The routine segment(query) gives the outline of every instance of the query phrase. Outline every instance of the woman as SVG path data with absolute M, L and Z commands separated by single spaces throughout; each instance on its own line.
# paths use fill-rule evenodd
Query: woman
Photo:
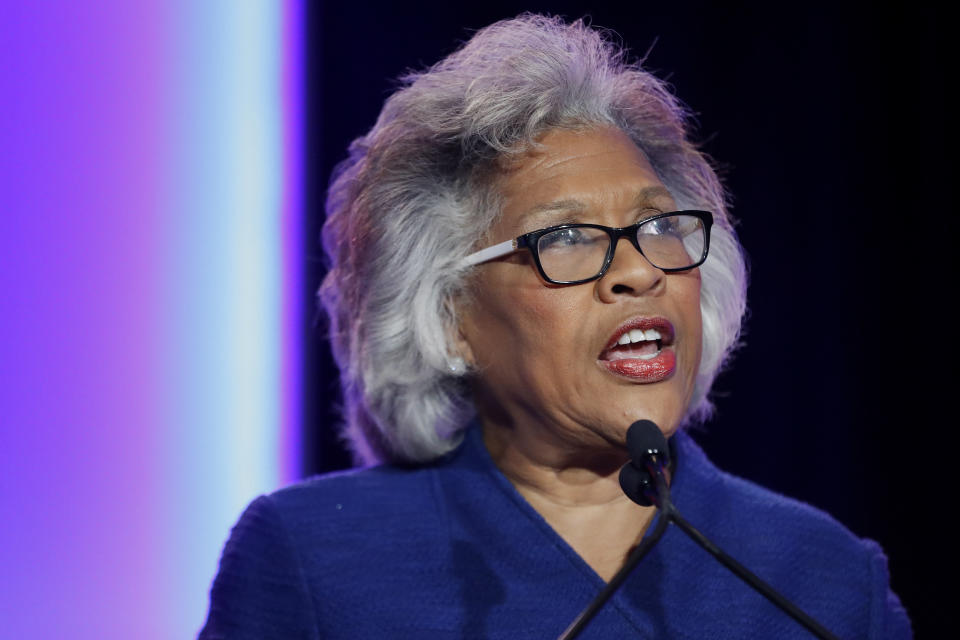
M 719 472 L 683 432 L 683 425 L 710 415 L 709 386 L 736 343 L 745 304 L 745 266 L 714 171 L 687 138 L 683 111 L 663 85 L 585 24 L 527 15 L 480 30 L 465 46 L 424 73 L 411 75 L 385 105 L 373 130 L 353 143 L 330 188 L 324 239 L 331 267 L 321 290 L 343 386 L 346 434 L 359 461 L 374 467 L 314 479 L 253 502 L 234 530 L 212 590 L 210 616 L 201 637 L 396 637 L 555 638 L 612 576 L 647 530 L 655 511 L 627 500 L 618 483 L 627 426 L 641 417 L 657 422 L 677 454 L 670 487 L 679 511 L 711 538 L 840 637 L 909 637 L 909 621 L 889 588 L 884 555 L 875 544 L 857 539 L 826 515 Z M 580 637 L 806 637 L 806 632 L 675 531 L 669 531 Z

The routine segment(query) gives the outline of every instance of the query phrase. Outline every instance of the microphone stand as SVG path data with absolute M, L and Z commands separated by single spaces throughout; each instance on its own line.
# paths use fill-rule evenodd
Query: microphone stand
M 675 524 L 687 535 L 728 569 L 813 634 L 822 640 L 839 640 L 837 636 L 828 630 L 768 584 L 712 542 L 682 517 L 673 504 L 659 465 L 648 463 L 647 469 L 651 474 L 657 487 L 657 505 L 667 520 Z
M 605 587 L 563 633 L 558 640 L 572 640 L 581 632 L 602 606 L 622 584 L 639 561 L 662 536 L 668 524 L 674 523 L 687 535 L 728 569 L 821 640 L 840 640 L 836 636 L 753 573 L 713 543 L 681 516 L 671 501 L 668 487 L 663 474 L 663 466 L 659 456 L 644 459 L 644 466 L 653 480 L 654 488 L 647 482 L 642 482 L 642 490 L 647 500 L 658 508 L 657 524 L 653 533 L 639 544 L 630 555 L 624 565 Z

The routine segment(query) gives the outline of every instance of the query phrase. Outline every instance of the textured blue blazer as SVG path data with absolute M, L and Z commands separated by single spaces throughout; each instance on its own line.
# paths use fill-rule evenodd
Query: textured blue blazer
M 439 638 L 556 638 L 604 585 L 602 580 L 515 490 L 488 456 L 478 427 L 470 428 L 460 449 L 434 464 L 413 468 L 385 466 L 318 477 L 255 500 L 241 517 L 225 547 L 211 593 L 209 616 L 200 639 Z M 677 508 L 697 528 L 841 638 L 910 638 L 909 618 L 889 587 L 886 559 L 877 544 L 856 537 L 826 514 L 717 470 L 687 434 L 679 433 L 672 440 L 678 458 L 671 492 Z M 725 569 L 672 526 L 580 637 L 585 638 L 810 638 L 809 633 Z

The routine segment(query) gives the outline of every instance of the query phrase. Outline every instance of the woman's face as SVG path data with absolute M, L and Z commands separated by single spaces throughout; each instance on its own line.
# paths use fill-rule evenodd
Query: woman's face
M 620 241 L 610 268 L 599 281 L 561 287 L 544 282 L 527 250 L 478 266 L 471 282 L 471 297 L 461 309 L 461 349 L 478 372 L 473 385 L 478 412 L 484 424 L 507 428 L 565 451 L 584 454 L 591 450 L 622 449 L 627 427 L 639 418 L 653 419 L 668 436 L 676 430 L 690 399 L 701 354 L 700 275 L 698 270 L 667 274 L 653 267 L 625 238 Z M 500 184 L 504 208 L 482 247 L 549 226 L 571 222 L 595 223 L 621 228 L 653 214 L 676 210 L 676 205 L 643 154 L 624 133 L 616 129 L 598 128 L 580 131 L 552 130 L 540 139 L 541 147 L 520 157 L 506 169 Z M 640 342 L 615 347 L 625 333 Z M 661 341 L 651 340 L 650 329 L 659 332 Z

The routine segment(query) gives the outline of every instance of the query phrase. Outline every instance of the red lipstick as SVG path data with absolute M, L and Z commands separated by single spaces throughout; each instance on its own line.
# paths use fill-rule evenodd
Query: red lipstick
M 676 369 L 676 355 L 672 346 L 675 334 L 672 324 L 663 317 L 633 318 L 616 329 L 598 359 L 598 363 L 608 371 L 616 375 L 638 383 L 653 383 L 669 378 Z

